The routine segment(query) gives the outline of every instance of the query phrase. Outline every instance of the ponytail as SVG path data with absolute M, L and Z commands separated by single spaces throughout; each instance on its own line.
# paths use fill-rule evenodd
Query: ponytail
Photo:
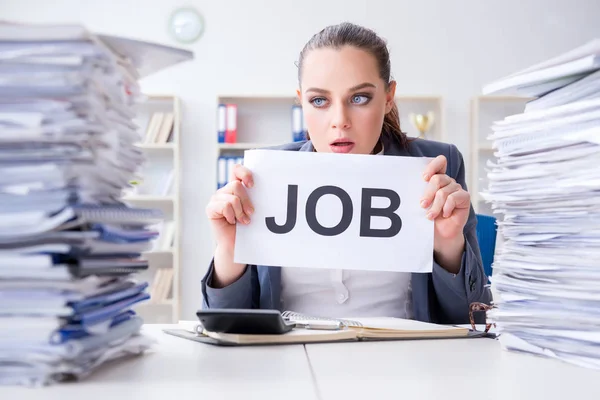
M 391 138 L 396 137 L 402 147 L 406 148 L 408 145 L 408 139 L 406 133 L 401 130 L 400 124 L 399 111 L 396 103 L 394 102 L 391 110 L 385 115 L 383 123 L 382 131 L 382 135 L 385 134 Z

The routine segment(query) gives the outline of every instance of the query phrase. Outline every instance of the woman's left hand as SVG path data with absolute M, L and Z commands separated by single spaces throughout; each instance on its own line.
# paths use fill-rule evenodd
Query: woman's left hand
M 427 166 L 424 172 L 423 179 L 429 183 L 421 200 L 421 206 L 424 208 L 431 206 L 427 214 L 427 218 L 434 221 L 436 233 L 442 239 L 452 239 L 459 235 L 463 235 L 463 229 L 468 219 L 470 208 L 470 194 L 462 188 L 462 186 L 446 174 L 447 160 L 445 156 L 441 155 L 431 161 Z
M 427 218 L 434 221 L 434 251 L 443 259 L 449 260 L 445 263 L 450 265 L 445 269 L 456 270 L 456 257 L 462 254 L 464 246 L 463 230 L 469 216 L 470 208 L 470 194 L 462 188 L 460 184 L 446 174 L 447 160 L 445 156 L 441 155 L 431 161 L 427 166 L 422 177 L 428 184 L 421 202 L 423 208 L 430 207 L 427 213 Z

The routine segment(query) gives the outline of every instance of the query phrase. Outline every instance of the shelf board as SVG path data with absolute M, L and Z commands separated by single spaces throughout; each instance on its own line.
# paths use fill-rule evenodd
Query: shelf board
M 243 150 L 261 148 L 270 147 L 280 145 L 284 143 L 277 144 L 271 143 L 219 143 L 217 147 L 221 150 Z

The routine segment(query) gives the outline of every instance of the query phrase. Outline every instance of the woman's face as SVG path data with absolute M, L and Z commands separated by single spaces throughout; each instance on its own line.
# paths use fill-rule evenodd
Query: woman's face
M 305 121 L 312 142 L 317 152 L 369 154 L 374 150 L 380 136 L 385 114 L 391 110 L 393 104 L 395 91 L 395 82 L 391 82 L 388 90 L 379 75 L 376 59 L 369 53 L 354 47 L 346 46 L 339 49 L 324 48 L 310 51 L 305 57 L 301 76 L 301 88 L 298 93 L 301 99 Z

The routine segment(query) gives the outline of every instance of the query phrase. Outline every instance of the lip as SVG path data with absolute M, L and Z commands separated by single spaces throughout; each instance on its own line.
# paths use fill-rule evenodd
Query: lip
M 335 140 L 330 143 L 330 148 L 332 152 L 337 153 L 348 153 L 354 148 L 355 144 L 352 140 L 344 138 L 340 138 Z

